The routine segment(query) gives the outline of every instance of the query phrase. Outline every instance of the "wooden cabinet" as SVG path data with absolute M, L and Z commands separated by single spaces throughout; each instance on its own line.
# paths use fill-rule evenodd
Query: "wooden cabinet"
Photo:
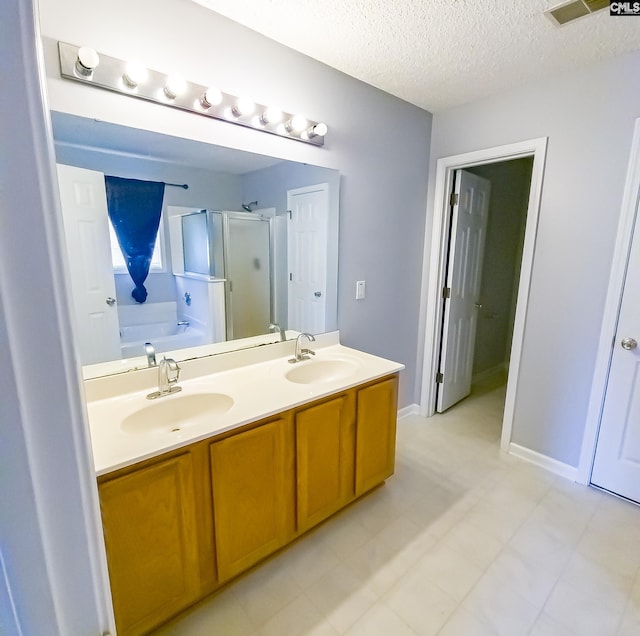
M 289 418 L 278 418 L 210 445 L 214 519 L 215 523 L 218 572 L 220 581 L 225 581 L 245 570 L 285 544 L 293 533 L 293 498 L 292 485 L 294 471 L 288 432 L 290 428 Z
M 145 634 L 317 524 L 392 475 L 394 467 L 397 397 L 397 374 L 335 394 L 266 419 L 100 477 L 98 483 L 116 624 L 120 635 Z
M 102 482 L 99 489 L 103 524 L 115 616 L 119 634 L 140 634 L 161 623 L 195 601 L 200 593 L 196 497 L 193 482 L 193 457 L 188 451 L 124 475 Z
M 296 452 L 297 530 L 302 532 L 312 527 L 332 514 L 348 503 L 354 497 L 354 440 L 355 406 L 353 392 L 348 392 L 296 411 L 294 417 L 295 424 Z
M 355 488 L 357 497 L 378 485 L 392 475 L 394 470 L 397 410 L 397 377 L 395 376 L 357 389 L 356 456 Z

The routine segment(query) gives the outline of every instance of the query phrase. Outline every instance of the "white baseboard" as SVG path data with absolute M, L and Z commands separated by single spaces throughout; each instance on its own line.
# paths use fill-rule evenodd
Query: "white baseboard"
M 413 415 L 420 415 L 419 409 L 419 405 L 414 403 L 414 404 L 409 405 L 398 410 L 398 419 L 399 419 Z
M 578 476 L 578 469 L 572 466 L 514 443 L 509 443 L 509 454 L 530 462 L 543 468 L 553 473 L 568 479 L 572 481 L 576 481 Z

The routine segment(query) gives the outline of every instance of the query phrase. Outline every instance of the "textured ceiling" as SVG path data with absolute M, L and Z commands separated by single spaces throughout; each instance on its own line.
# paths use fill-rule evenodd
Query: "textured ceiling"
M 555 26 L 542 12 L 559 4 L 562 0 L 193 0 L 287 46 L 365 82 L 430 111 L 435 112 L 483 97 L 542 76 L 579 67 L 640 48 L 640 17 L 610 17 L 607 9 L 560 27 Z

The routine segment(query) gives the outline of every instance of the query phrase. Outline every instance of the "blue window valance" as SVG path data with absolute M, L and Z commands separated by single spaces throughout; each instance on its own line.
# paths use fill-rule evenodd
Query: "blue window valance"
M 147 297 L 147 291 L 144 284 L 147 277 L 156 240 L 161 216 L 165 183 L 155 182 L 109 176 L 105 176 L 108 213 L 125 260 L 128 271 L 135 285 L 131 295 L 139 303 L 144 303 Z

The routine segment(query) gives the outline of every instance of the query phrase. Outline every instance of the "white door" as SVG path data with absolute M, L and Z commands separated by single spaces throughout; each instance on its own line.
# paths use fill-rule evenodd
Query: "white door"
M 104 178 L 102 173 L 65 165 L 58 164 L 57 169 L 68 257 L 75 322 L 74 327 L 82 364 L 92 364 L 121 358 L 118 315 L 115 299 L 116 295 L 110 247 L 109 225 Z
M 640 346 L 640 250 L 640 231 L 636 210 L 636 225 L 627 270 L 605 398 L 591 479 L 592 483 L 624 497 L 640 503 Z
M 488 212 L 490 185 L 488 180 L 460 169 L 455 175 L 454 196 L 446 287 L 443 293 L 445 301 L 440 367 L 440 384 L 438 390 L 437 411 L 441 413 L 470 393 L 475 339 L 480 298 L 480 288 Z
M 328 183 L 288 191 L 287 198 L 289 216 L 287 232 L 289 281 L 288 308 L 288 328 L 293 330 L 320 333 L 325 332 L 326 304 L 328 214 Z

